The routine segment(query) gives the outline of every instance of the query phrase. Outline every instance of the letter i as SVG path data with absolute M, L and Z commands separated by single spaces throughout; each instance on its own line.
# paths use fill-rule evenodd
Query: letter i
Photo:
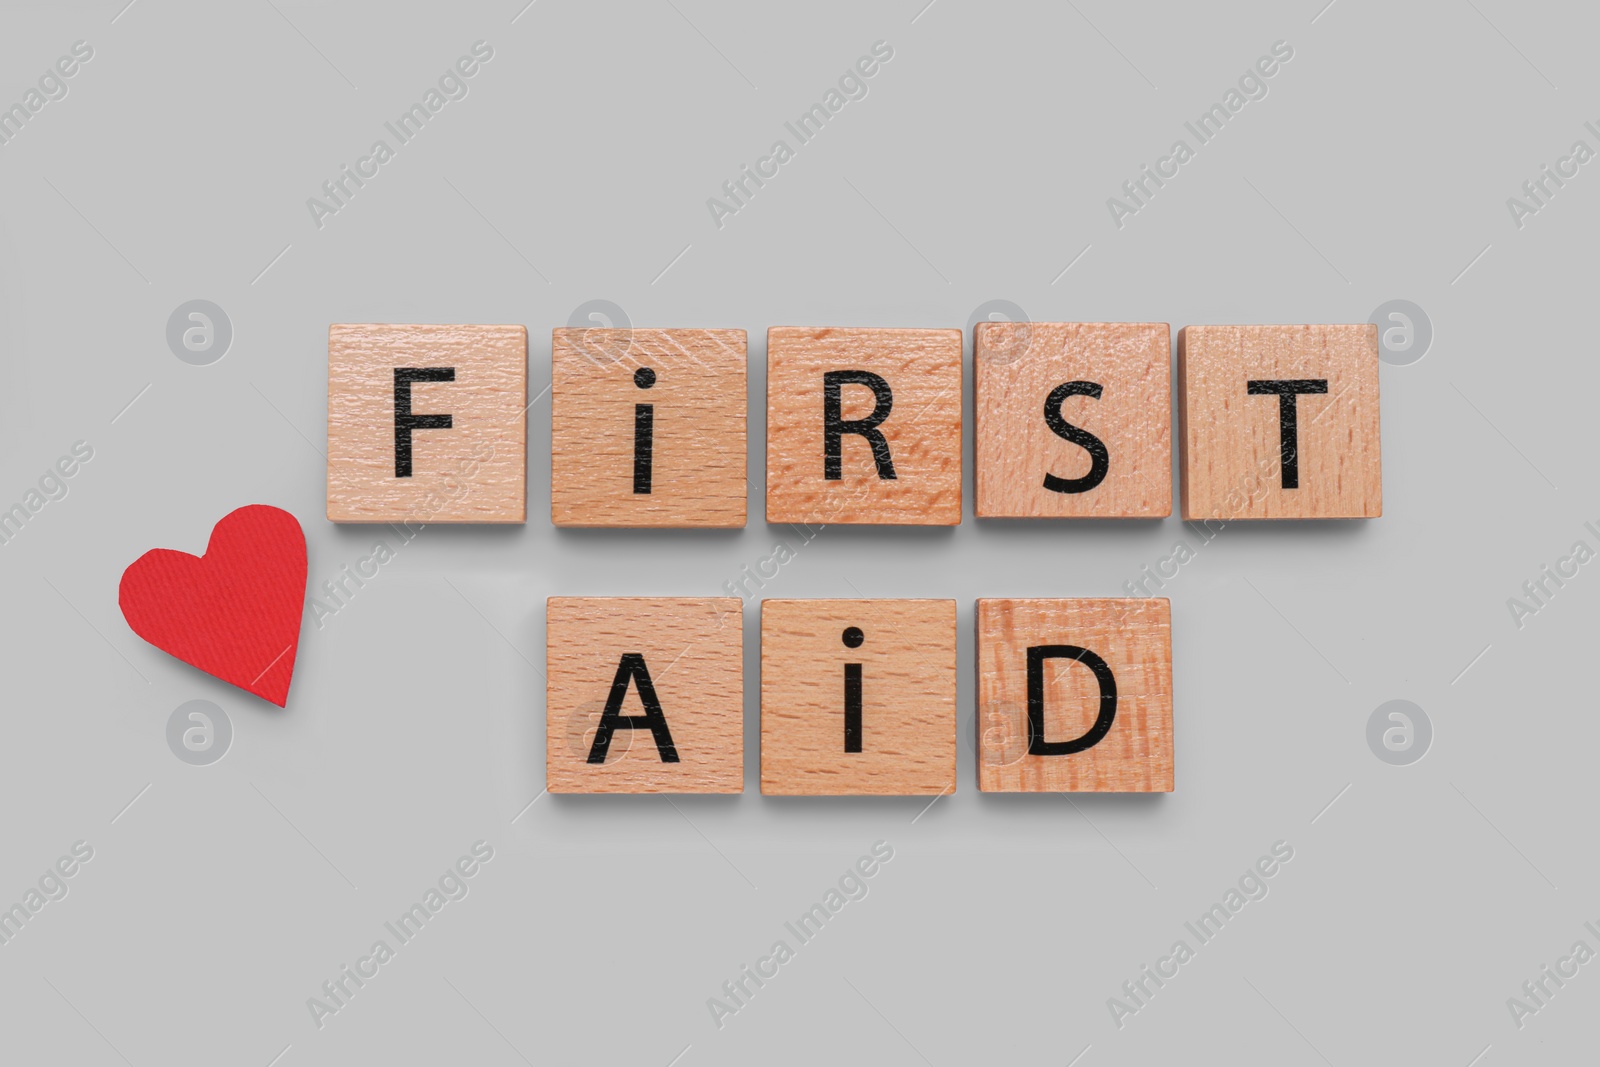
M 653 446 L 653 404 L 635 404 L 633 492 L 637 494 L 650 494 L 652 490 Z M 656 372 L 651 368 L 641 367 L 633 375 L 634 384 L 641 389 L 650 389 L 656 383 Z
M 862 749 L 862 663 L 846 663 L 844 667 L 844 747 L 845 753 L 860 753 Z M 859 648 L 864 640 L 863 630 L 851 625 L 842 632 L 842 644 L 851 649 Z

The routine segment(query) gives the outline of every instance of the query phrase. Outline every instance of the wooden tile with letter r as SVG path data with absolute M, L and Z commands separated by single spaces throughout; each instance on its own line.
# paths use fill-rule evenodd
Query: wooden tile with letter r
M 1171 514 L 1171 452 L 1170 327 L 1164 323 L 1033 323 L 1025 322 L 980 322 L 974 327 L 977 515 L 981 517 L 1160 518 Z
M 550 597 L 547 603 L 547 789 L 553 793 L 740 793 L 743 788 L 743 698 L 742 601 L 737 598 L 652 598 Z
M 333 324 L 329 332 L 328 449 L 327 517 L 332 522 L 519 523 L 525 522 L 526 478 L 527 339 L 521 325 L 445 325 Z
M 956 606 L 953 600 L 883 599 L 853 600 L 772 600 L 763 601 L 761 620 L 761 792 L 770 795 L 937 795 L 956 791 Z
M 1374 324 L 1336 325 L 1187 326 L 1179 332 L 1178 351 L 1182 511 L 1184 520 L 1225 522 L 1240 519 L 1316 519 L 1380 517 L 1382 510 L 1380 445 L 1378 332 Z
M 979 599 L 977 615 L 977 722 L 980 790 L 1011 792 L 1171 792 L 1174 787 L 1173 710 L 1170 603 L 1162 598 L 1118 598 L 1114 599 Z
M 766 517 L 769 523 L 924 525 L 959 525 L 962 511 L 962 335 L 956 329 L 835 329 L 775 327 L 768 330 L 767 465 Z
M 749 486 L 746 479 L 746 334 L 738 329 L 605 329 L 559 328 L 552 333 L 552 522 L 558 526 L 621 527 L 743 527 Z

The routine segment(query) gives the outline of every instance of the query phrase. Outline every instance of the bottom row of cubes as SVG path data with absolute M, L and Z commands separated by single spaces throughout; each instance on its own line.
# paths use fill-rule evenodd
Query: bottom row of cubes
M 957 789 L 957 602 L 937 599 L 770 599 L 762 602 L 760 626 L 760 789 L 767 795 L 944 795 Z M 740 598 L 552 597 L 547 602 L 547 787 L 551 793 L 741 793 L 744 788 L 744 693 L 743 602 Z M 979 789 L 1006 792 L 1171 792 L 1174 787 L 1170 602 L 1161 598 L 977 600 L 976 740 Z

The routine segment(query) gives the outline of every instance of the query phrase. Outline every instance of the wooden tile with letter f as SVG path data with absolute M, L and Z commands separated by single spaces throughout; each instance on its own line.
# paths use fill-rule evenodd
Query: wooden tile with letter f
M 527 344 L 525 328 L 519 325 L 334 324 L 329 333 L 327 516 L 331 522 L 518 523 L 525 522 L 525 476 Z
M 547 602 L 547 787 L 551 793 L 740 793 L 743 788 L 742 600 L 735 598 L 659 598 L 551 597 Z
M 1174 769 L 1170 603 L 1162 598 L 1111 599 L 979 599 L 977 616 L 979 784 L 983 791 L 1024 792 L 1172 792 Z

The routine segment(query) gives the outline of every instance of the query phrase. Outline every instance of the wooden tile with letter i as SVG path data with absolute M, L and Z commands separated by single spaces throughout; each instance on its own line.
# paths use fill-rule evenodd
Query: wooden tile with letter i
M 1066 323 L 980 322 L 974 327 L 977 515 L 981 517 L 1162 518 L 1171 514 L 1171 448 L 1170 327 L 1163 323 Z
M 956 791 L 956 604 L 950 600 L 890 599 L 846 600 L 773 600 L 763 601 L 761 619 L 761 792 L 770 795 L 939 795 Z
M 1170 603 L 1161 597 L 1110 599 L 979 599 L 977 614 L 977 717 L 979 780 L 981 790 L 1004 792 L 1172 792 L 1174 787 L 1173 710 Z
M 767 467 L 766 518 L 770 523 L 924 525 L 959 525 L 962 511 L 962 335 L 955 329 L 836 329 L 777 327 L 768 330 Z
M 740 793 L 743 788 L 743 694 L 742 601 L 737 598 L 657 598 L 551 597 L 547 603 L 547 789 L 552 793 Z
M 1184 520 L 1225 522 L 1240 519 L 1319 519 L 1380 517 L 1382 510 L 1380 445 L 1378 332 L 1375 324 L 1330 325 L 1187 326 L 1178 335 L 1178 363 L 1181 458 L 1180 488 Z
M 329 331 L 328 461 L 327 516 L 332 522 L 519 523 L 525 522 L 526 476 L 527 341 L 525 328 L 518 325 L 442 325 L 334 324 Z
M 746 336 L 744 330 L 556 328 L 552 336 L 552 522 L 558 526 L 617 527 L 741 527 L 745 525 L 748 484 L 746 478 Z

